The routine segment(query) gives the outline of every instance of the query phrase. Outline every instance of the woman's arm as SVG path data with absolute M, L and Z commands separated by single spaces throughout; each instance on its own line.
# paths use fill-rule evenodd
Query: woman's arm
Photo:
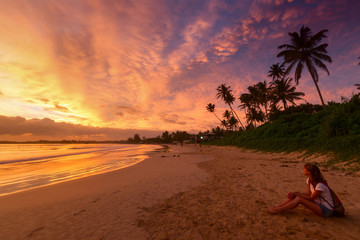
M 311 195 L 310 184 L 311 183 L 308 183 L 306 189 L 306 195 L 310 196 Z
M 307 184 L 306 192 L 304 193 L 296 192 L 292 192 L 288 193 L 288 196 L 287 197 L 291 199 L 296 198 L 294 197 L 299 196 L 303 198 L 311 200 L 310 197 L 311 199 L 312 195 L 310 189 L 310 184 Z M 316 195 L 315 199 L 317 197 Z
M 292 198 L 292 199 L 296 197 L 297 196 L 301 197 L 305 199 L 313 201 L 314 200 L 318 197 L 319 197 L 322 192 L 322 191 L 315 190 L 311 195 L 309 195 L 306 193 L 302 193 L 296 192 L 292 193 L 292 196 L 288 198 Z

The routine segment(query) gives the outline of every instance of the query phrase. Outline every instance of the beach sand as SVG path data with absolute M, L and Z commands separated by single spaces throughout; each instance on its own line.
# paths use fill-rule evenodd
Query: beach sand
M 301 173 L 305 158 L 300 154 L 266 154 L 243 150 L 233 147 L 197 146 L 171 147 L 171 152 L 163 152 L 154 154 L 148 159 L 134 166 L 109 173 L 84 178 L 6 196 L 0 198 L 0 239 L 170 239 L 360 239 L 360 173 L 348 173 L 337 170 L 323 169 L 323 173 L 329 184 L 338 194 L 346 208 L 347 214 L 345 218 L 319 218 L 302 206 L 286 213 L 275 215 L 267 214 L 266 209 L 281 202 L 289 191 L 305 191 L 306 179 Z

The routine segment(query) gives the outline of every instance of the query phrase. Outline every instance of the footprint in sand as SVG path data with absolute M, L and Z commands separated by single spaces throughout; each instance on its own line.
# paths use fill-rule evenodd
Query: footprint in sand
M 86 209 L 85 211 L 84 209 L 80 211 L 72 215 L 75 216 L 76 216 L 86 211 Z
M 37 228 L 30 232 L 27 236 L 28 238 L 32 237 L 35 233 L 44 229 L 46 227 L 40 227 L 38 228 Z

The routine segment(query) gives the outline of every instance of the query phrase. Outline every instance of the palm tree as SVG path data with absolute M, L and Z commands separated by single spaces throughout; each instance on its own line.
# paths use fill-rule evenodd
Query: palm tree
M 228 122 L 230 130 L 231 129 L 235 128 L 235 130 L 238 122 L 239 122 L 233 115 L 229 118 Z
M 360 62 L 358 64 L 360 67 Z M 360 60 L 360 57 L 357 58 Z
M 228 120 L 230 119 L 231 115 L 232 115 L 230 111 L 226 110 L 225 111 L 223 115 L 224 118 Z
M 261 105 L 265 106 L 265 110 L 267 111 L 267 105 L 269 97 L 268 92 L 268 88 L 265 83 L 259 82 L 261 83 L 255 84 L 257 85 L 249 86 L 248 89 L 249 93 L 244 93 L 240 95 L 239 99 L 241 103 L 238 107 L 245 110 L 246 117 L 248 125 L 249 123 L 253 124 L 253 120 L 248 120 L 254 118 L 253 115 L 254 117 L 260 120 L 258 122 L 263 122 L 264 119 L 265 121 L 265 115 L 260 106 Z M 257 116 L 262 115 L 263 117 L 259 117 Z
M 211 131 L 211 132 L 215 134 L 215 136 L 220 137 L 224 135 L 224 129 L 223 129 L 218 126 L 216 128 L 212 128 Z
M 285 73 L 284 64 L 281 64 L 281 66 L 278 62 L 277 64 L 273 64 L 270 68 L 270 70 L 268 72 L 268 77 L 271 77 L 274 82 L 275 79 L 279 79 L 285 75 Z
M 293 79 L 291 78 L 281 78 L 283 79 L 273 81 L 271 84 L 271 89 L 273 97 L 274 95 L 274 100 L 275 106 L 280 100 L 283 104 L 285 110 L 288 106 L 287 102 L 289 102 L 295 105 L 294 101 L 297 100 L 301 100 L 302 98 L 305 94 L 302 92 L 296 92 L 296 87 L 291 85 L 291 83 Z
M 231 126 L 229 124 L 229 119 L 231 118 L 232 114 L 229 110 L 225 110 L 225 113 L 224 111 L 223 116 L 224 120 L 221 121 L 221 125 L 225 127 L 226 127 L 227 130 L 230 130 Z
M 259 109 L 253 108 L 249 108 L 247 112 L 246 117 L 248 124 L 254 124 L 255 128 L 256 126 L 256 122 L 264 122 L 265 118 L 264 112 Z
M 256 101 L 255 95 L 254 97 L 252 94 L 248 93 L 242 93 L 239 98 L 241 104 L 238 107 L 241 109 L 247 110 L 246 109 L 254 106 Z
M 280 111 L 280 109 L 276 103 L 274 102 L 270 107 L 269 114 L 273 114 Z
M 227 88 L 226 84 L 220 84 L 222 85 L 218 86 L 217 91 L 218 91 L 217 96 L 218 100 L 219 98 L 223 99 L 226 104 L 228 104 L 231 110 L 232 114 L 236 116 L 238 121 L 241 125 L 244 130 L 244 127 L 235 111 L 233 110 L 232 106 L 233 102 L 234 104 L 235 98 L 232 94 L 232 90 L 231 90 L 229 85 Z
M 221 120 L 217 115 L 215 112 L 215 104 L 209 103 L 206 107 L 206 109 L 207 111 L 212 113 L 217 117 L 220 122 L 221 122 Z
M 224 120 L 221 121 L 221 126 L 222 126 L 226 129 L 228 130 L 228 121 L 224 119 Z
M 261 110 L 260 105 L 264 106 L 265 113 L 265 117 L 267 116 L 268 110 L 268 104 L 270 99 L 269 96 L 270 95 L 269 88 L 266 81 L 262 82 L 260 82 L 255 85 L 255 87 L 257 94 L 257 99 L 259 106 L 259 110 L 260 108 Z
M 319 32 L 314 35 L 312 35 L 310 28 L 302 26 L 300 30 L 300 35 L 296 32 L 289 33 L 290 39 L 292 44 L 284 44 L 277 47 L 280 49 L 286 49 L 277 54 L 277 57 L 284 57 L 284 64 L 289 64 L 286 73 L 289 73 L 293 67 L 297 64 L 295 72 L 295 81 L 297 85 L 301 77 L 302 71 L 305 65 L 311 76 L 313 80 L 319 95 L 323 108 L 325 105 L 318 84 L 319 79 L 316 67 L 317 67 L 325 71 L 329 74 L 329 72 L 326 66 L 323 61 L 331 63 L 332 61 L 331 57 L 327 55 L 327 49 L 328 44 L 324 44 L 318 45 L 324 37 L 325 39 L 326 37 L 325 33 L 329 31 L 326 29 Z

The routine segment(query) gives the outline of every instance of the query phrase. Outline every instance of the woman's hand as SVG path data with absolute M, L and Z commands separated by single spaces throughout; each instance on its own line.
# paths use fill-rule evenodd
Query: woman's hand
M 287 194 L 287 198 L 292 199 L 293 199 L 297 196 L 297 192 L 290 192 Z

